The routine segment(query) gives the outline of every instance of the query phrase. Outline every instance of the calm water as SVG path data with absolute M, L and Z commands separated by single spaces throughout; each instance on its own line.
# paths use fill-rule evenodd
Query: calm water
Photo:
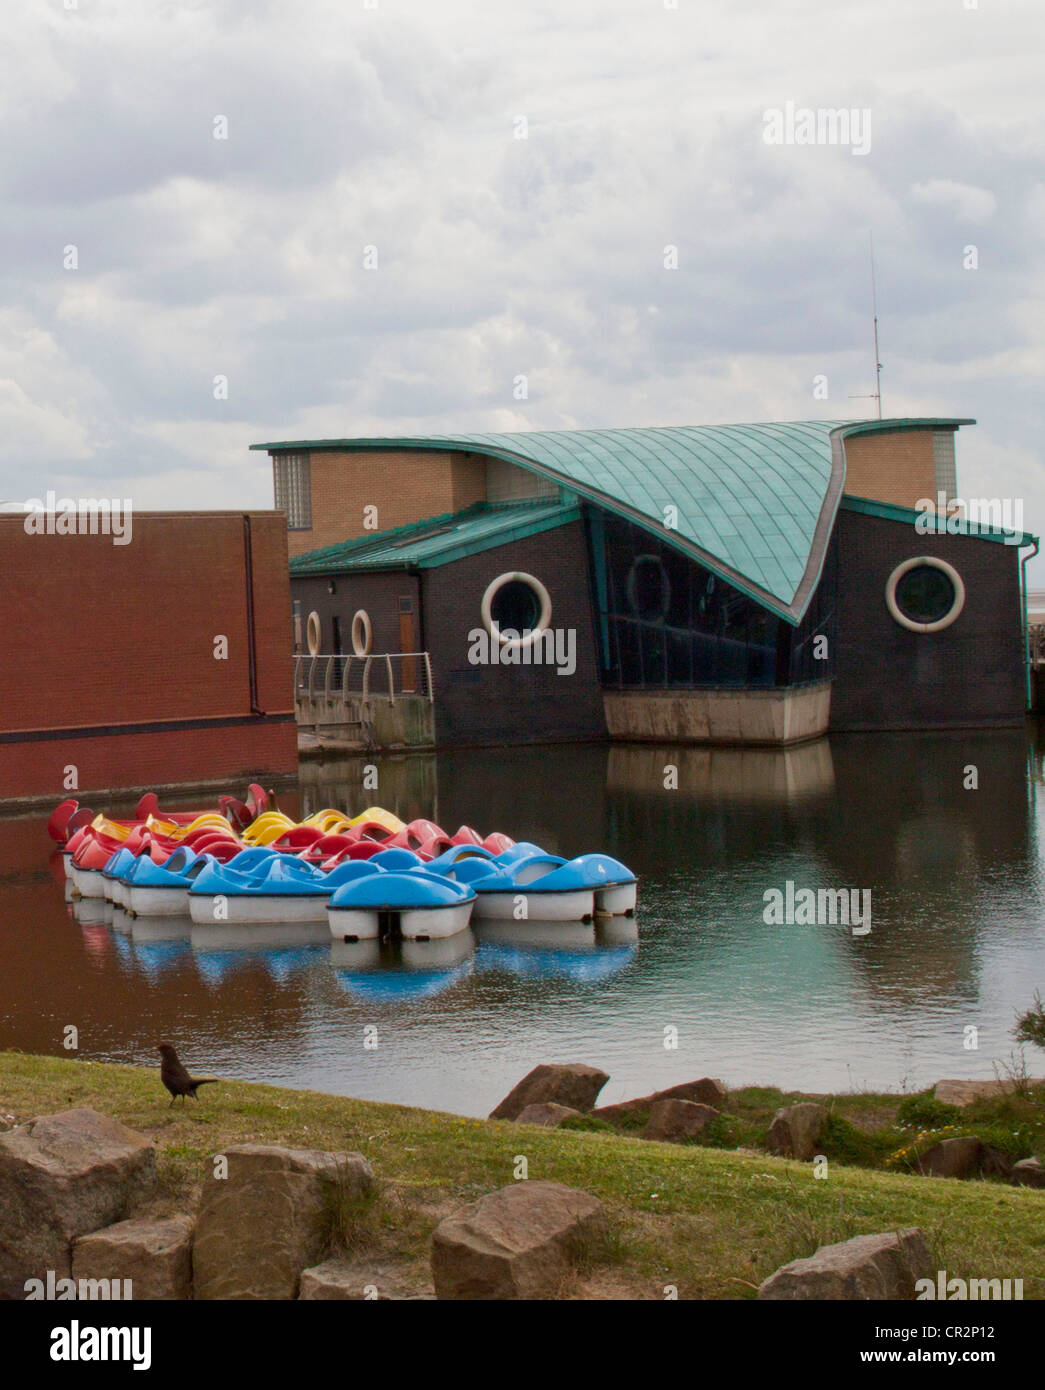
M 84 1058 L 153 1064 L 156 1039 L 170 1038 L 196 1070 L 482 1115 L 538 1060 L 579 1060 L 609 1071 L 604 1103 L 704 1074 L 811 1090 L 920 1087 L 944 1076 L 992 1077 L 994 1062 L 1010 1058 L 1013 1019 L 1045 985 L 1045 921 L 1039 827 L 1042 814 L 1041 750 L 1032 731 L 994 734 L 845 736 L 787 752 L 593 747 L 465 752 L 380 761 L 380 793 L 362 797 L 362 761 L 303 765 L 299 788 L 279 800 L 293 814 L 378 801 L 404 817 L 429 816 L 452 832 L 462 822 L 507 832 L 569 855 L 600 847 L 629 863 L 642 877 L 636 939 L 569 927 L 560 938 L 520 924 L 382 955 L 376 948 L 331 946 L 326 930 L 265 940 L 245 929 L 190 929 L 189 919 L 116 931 L 65 900 L 64 881 L 41 817 L 0 821 L 0 1046 L 60 1054 L 63 1027 L 76 1024 Z M 801 887 L 870 889 L 873 930 L 859 937 L 839 926 L 766 926 L 763 894 L 789 880 Z M 678 789 L 663 789 L 667 764 L 678 768 Z M 977 769 L 978 789 L 962 786 L 969 765 Z M 665 1049 L 665 1029 L 677 1029 L 678 1050 Z M 377 1049 L 363 1047 L 366 1028 L 377 1028 Z M 977 1029 L 978 1049 L 963 1047 L 968 1028 Z

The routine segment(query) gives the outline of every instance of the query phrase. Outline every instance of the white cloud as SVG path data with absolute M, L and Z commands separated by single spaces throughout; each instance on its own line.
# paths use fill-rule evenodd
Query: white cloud
M 910 193 L 919 201 L 951 209 L 959 220 L 967 222 L 981 222 L 990 219 L 996 211 L 997 203 L 995 195 L 988 190 L 947 179 L 930 179 L 913 185 Z

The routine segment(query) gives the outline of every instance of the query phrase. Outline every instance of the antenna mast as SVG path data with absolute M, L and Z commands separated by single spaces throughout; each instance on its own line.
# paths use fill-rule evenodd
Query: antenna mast
M 876 381 L 876 388 L 875 397 L 878 409 L 878 418 L 882 419 L 882 406 L 880 381 L 881 365 L 879 358 L 878 320 L 874 253 L 873 246 L 873 232 L 869 232 L 871 271 L 874 338 L 874 350 Z
M 874 399 L 877 403 L 878 418 L 882 419 L 882 407 L 880 377 L 882 364 L 879 359 L 878 319 L 877 306 L 876 283 L 873 243 L 873 232 L 869 232 L 871 276 L 873 323 L 874 351 L 876 390 L 871 396 L 850 395 L 849 399 Z

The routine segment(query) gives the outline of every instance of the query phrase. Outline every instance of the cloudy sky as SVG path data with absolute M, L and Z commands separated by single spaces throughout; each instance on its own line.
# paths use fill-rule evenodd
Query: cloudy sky
M 131 497 L 136 507 L 271 506 L 268 457 L 246 452 L 252 441 L 319 436 L 864 417 L 874 389 L 868 236 L 876 243 L 885 414 L 974 416 L 980 423 L 958 437 L 959 493 L 1023 498 L 1028 529 L 1045 529 L 1040 420 L 1045 349 L 1043 53 L 1045 10 L 1036 0 L 243 0 L 27 0 L 0 18 L 0 245 L 0 499 L 60 494 Z M 870 112 L 870 146 L 768 144 L 766 114 L 789 104 Z M 827 377 L 827 400 L 813 397 L 816 376 Z M 1045 558 L 1030 573 L 1045 588 Z

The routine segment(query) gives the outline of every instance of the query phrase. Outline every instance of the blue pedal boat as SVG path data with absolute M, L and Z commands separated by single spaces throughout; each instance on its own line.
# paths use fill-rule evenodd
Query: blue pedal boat
M 161 866 L 147 855 L 138 856 L 120 876 L 119 882 L 123 886 L 119 904 L 133 917 L 166 917 L 187 913 L 189 890 L 198 876 L 208 865 L 217 863 L 213 856 L 206 854 L 196 854 L 190 847 L 184 846 L 174 851 Z
M 586 854 L 569 861 L 540 851 L 517 855 L 511 851 L 485 862 L 479 857 L 461 858 L 443 870 L 457 881 L 472 886 L 477 893 L 476 919 L 569 922 L 592 922 L 596 915 L 634 914 L 637 888 L 636 878 L 624 865 L 604 854 Z
M 402 871 L 378 866 L 373 873 L 356 876 L 355 881 L 340 886 L 330 899 L 327 914 L 331 935 L 335 941 L 348 943 L 381 938 L 428 941 L 449 937 L 468 927 L 477 894 L 472 888 L 441 875 L 429 872 L 429 866 L 420 864 Z M 385 855 L 377 855 L 359 864 L 374 865 Z M 400 853 L 392 849 L 387 855 Z

